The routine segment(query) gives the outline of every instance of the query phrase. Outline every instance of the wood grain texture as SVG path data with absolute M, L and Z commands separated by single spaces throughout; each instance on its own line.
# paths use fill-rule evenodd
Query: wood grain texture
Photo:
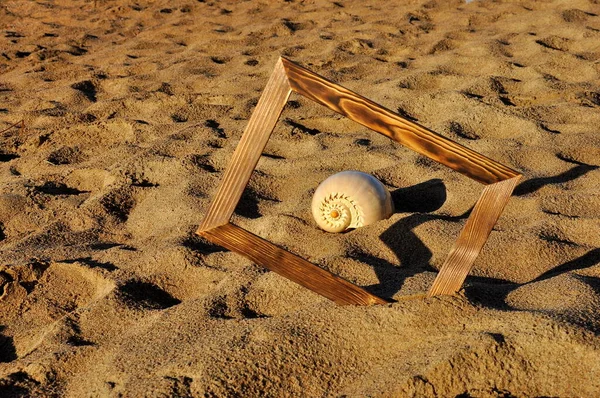
M 283 65 L 287 73 L 290 86 L 294 91 L 355 121 L 374 131 L 378 132 L 411 149 L 443 164 L 483 184 L 492 184 L 519 175 L 517 172 L 495 161 L 444 137 L 418 124 L 406 119 L 374 102 L 328 80 L 282 57 Z
M 454 294 L 460 289 L 472 267 L 475 260 L 483 247 L 500 215 L 508 201 L 516 185 L 520 179 L 520 175 L 485 187 L 481 195 L 454 245 L 428 293 L 429 296 Z
M 459 290 L 520 178 L 520 174 L 499 163 L 433 132 L 353 92 L 331 82 L 285 59 L 280 58 L 231 160 L 209 209 L 197 232 L 213 242 L 234 251 L 271 270 L 303 286 L 340 304 L 368 305 L 389 303 L 390 301 L 376 296 L 357 286 L 241 228 L 228 223 L 292 90 L 406 146 L 479 182 L 487 185 L 472 212 L 427 295 L 453 294 Z
M 291 89 L 280 59 L 277 63 L 264 91 L 263 92 L 229 164 L 224 174 L 223 179 L 205 217 L 199 227 L 198 231 L 206 230 L 227 223 L 230 219 L 252 174 L 275 125 L 291 93 Z
M 233 224 L 229 223 L 198 233 L 213 242 L 248 258 L 257 264 L 261 265 L 339 304 L 369 305 L 374 304 L 385 304 L 391 302 L 372 294 L 361 288 L 263 239 Z

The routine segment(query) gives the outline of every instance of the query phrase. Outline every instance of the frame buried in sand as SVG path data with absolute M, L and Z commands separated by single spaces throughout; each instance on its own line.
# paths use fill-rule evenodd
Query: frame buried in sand
M 459 290 L 521 176 L 518 172 L 448 139 L 306 69 L 285 58 L 280 57 L 235 151 L 221 183 L 205 217 L 196 233 L 219 245 L 236 252 L 265 267 L 339 304 L 367 305 L 388 303 L 393 301 L 379 297 L 231 223 L 230 219 L 253 172 L 275 125 L 292 91 L 296 92 L 381 134 L 484 185 L 483 190 L 458 238 L 428 292 L 428 296 L 453 294 Z

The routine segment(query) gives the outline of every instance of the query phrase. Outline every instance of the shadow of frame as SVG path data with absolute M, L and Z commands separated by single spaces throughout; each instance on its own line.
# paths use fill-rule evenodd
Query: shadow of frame
M 442 180 L 438 179 L 433 179 L 410 187 L 398 189 L 391 193 L 397 213 L 412 213 L 398 221 L 380 235 L 380 239 L 392 250 L 398 259 L 401 266 L 392 263 L 362 251 L 358 251 L 350 254 L 352 258 L 372 266 L 380 282 L 379 284 L 366 287 L 369 291 L 382 297 L 392 297 L 400 291 L 406 279 L 422 272 L 430 271 L 434 272 L 438 271 L 430 263 L 432 252 L 414 232 L 415 228 L 427 222 L 434 220 L 443 220 L 453 222 L 461 222 L 469 216 L 470 210 L 459 216 L 448 216 L 432 214 L 430 213 L 440 209 L 447 199 L 446 188 Z
M 465 285 L 465 295 L 472 302 L 485 307 L 502 310 L 515 310 L 506 301 L 509 294 L 521 287 L 539 282 L 578 270 L 583 270 L 600 264 L 600 248 L 596 248 L 589 251 L 583 255 L 562 264 L 547 271 L 530 281 L 523 283 L 516 283 L 500 279 L 472 276 L 469 279 L 469 283 Z M 573 274 L 574 277 L 589 285 L 600 296 L 600 278 Z M 594 324 L 583 324 L 577 319 L 570 320 L 596 333 L 600 333 L 600 325 Z M 568 314 L 564 314 L 556 313 L 555 316 L 563 316 L 563 319 L 569 318 Z

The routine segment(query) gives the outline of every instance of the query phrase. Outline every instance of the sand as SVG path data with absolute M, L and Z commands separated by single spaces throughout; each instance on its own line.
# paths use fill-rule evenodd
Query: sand
M 596 0 L 550 1 L 296 1 L 13 1 L 0 2 L 0 192 L 0 396 L 84 397 L 197 396 L 434 396 L 438 397 L 597 396 L 600 392 L 600 3 Z M 482 186 L 301 97 L 291 97 L 233 219 L 237 224 L 379 295 L 398 300 L 392 305 L 367 307 L 339 306 L 194 235 L 267 79 L 281 54 L 454 140 L 522 172 L 524 177 L 491 235 L 463 289 L 454 297 L 404 299 L 428 291 Z M 341 235 L 318 231 L 309 211 L 312 192 L 325 177 L 342 170 L 360 170 L 377 176 L 393 193 L 398 211 L 389 219 Z

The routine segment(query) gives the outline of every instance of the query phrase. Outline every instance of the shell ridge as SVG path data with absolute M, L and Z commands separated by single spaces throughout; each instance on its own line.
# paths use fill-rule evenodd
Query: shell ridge
M 389 211 L 392 207 L 391 196 L 385 186 L 376 178 L 365 173 L 354 171 L 346 171 L 331 176 L 321 183 L 314 193 L 312 207 L 313 215 L 319 226 L 323 229 L 330 232 L 341 232 L 350 228 L 356 228 L 374 223 L 379 220 L 390 217 L 393 212 Z

